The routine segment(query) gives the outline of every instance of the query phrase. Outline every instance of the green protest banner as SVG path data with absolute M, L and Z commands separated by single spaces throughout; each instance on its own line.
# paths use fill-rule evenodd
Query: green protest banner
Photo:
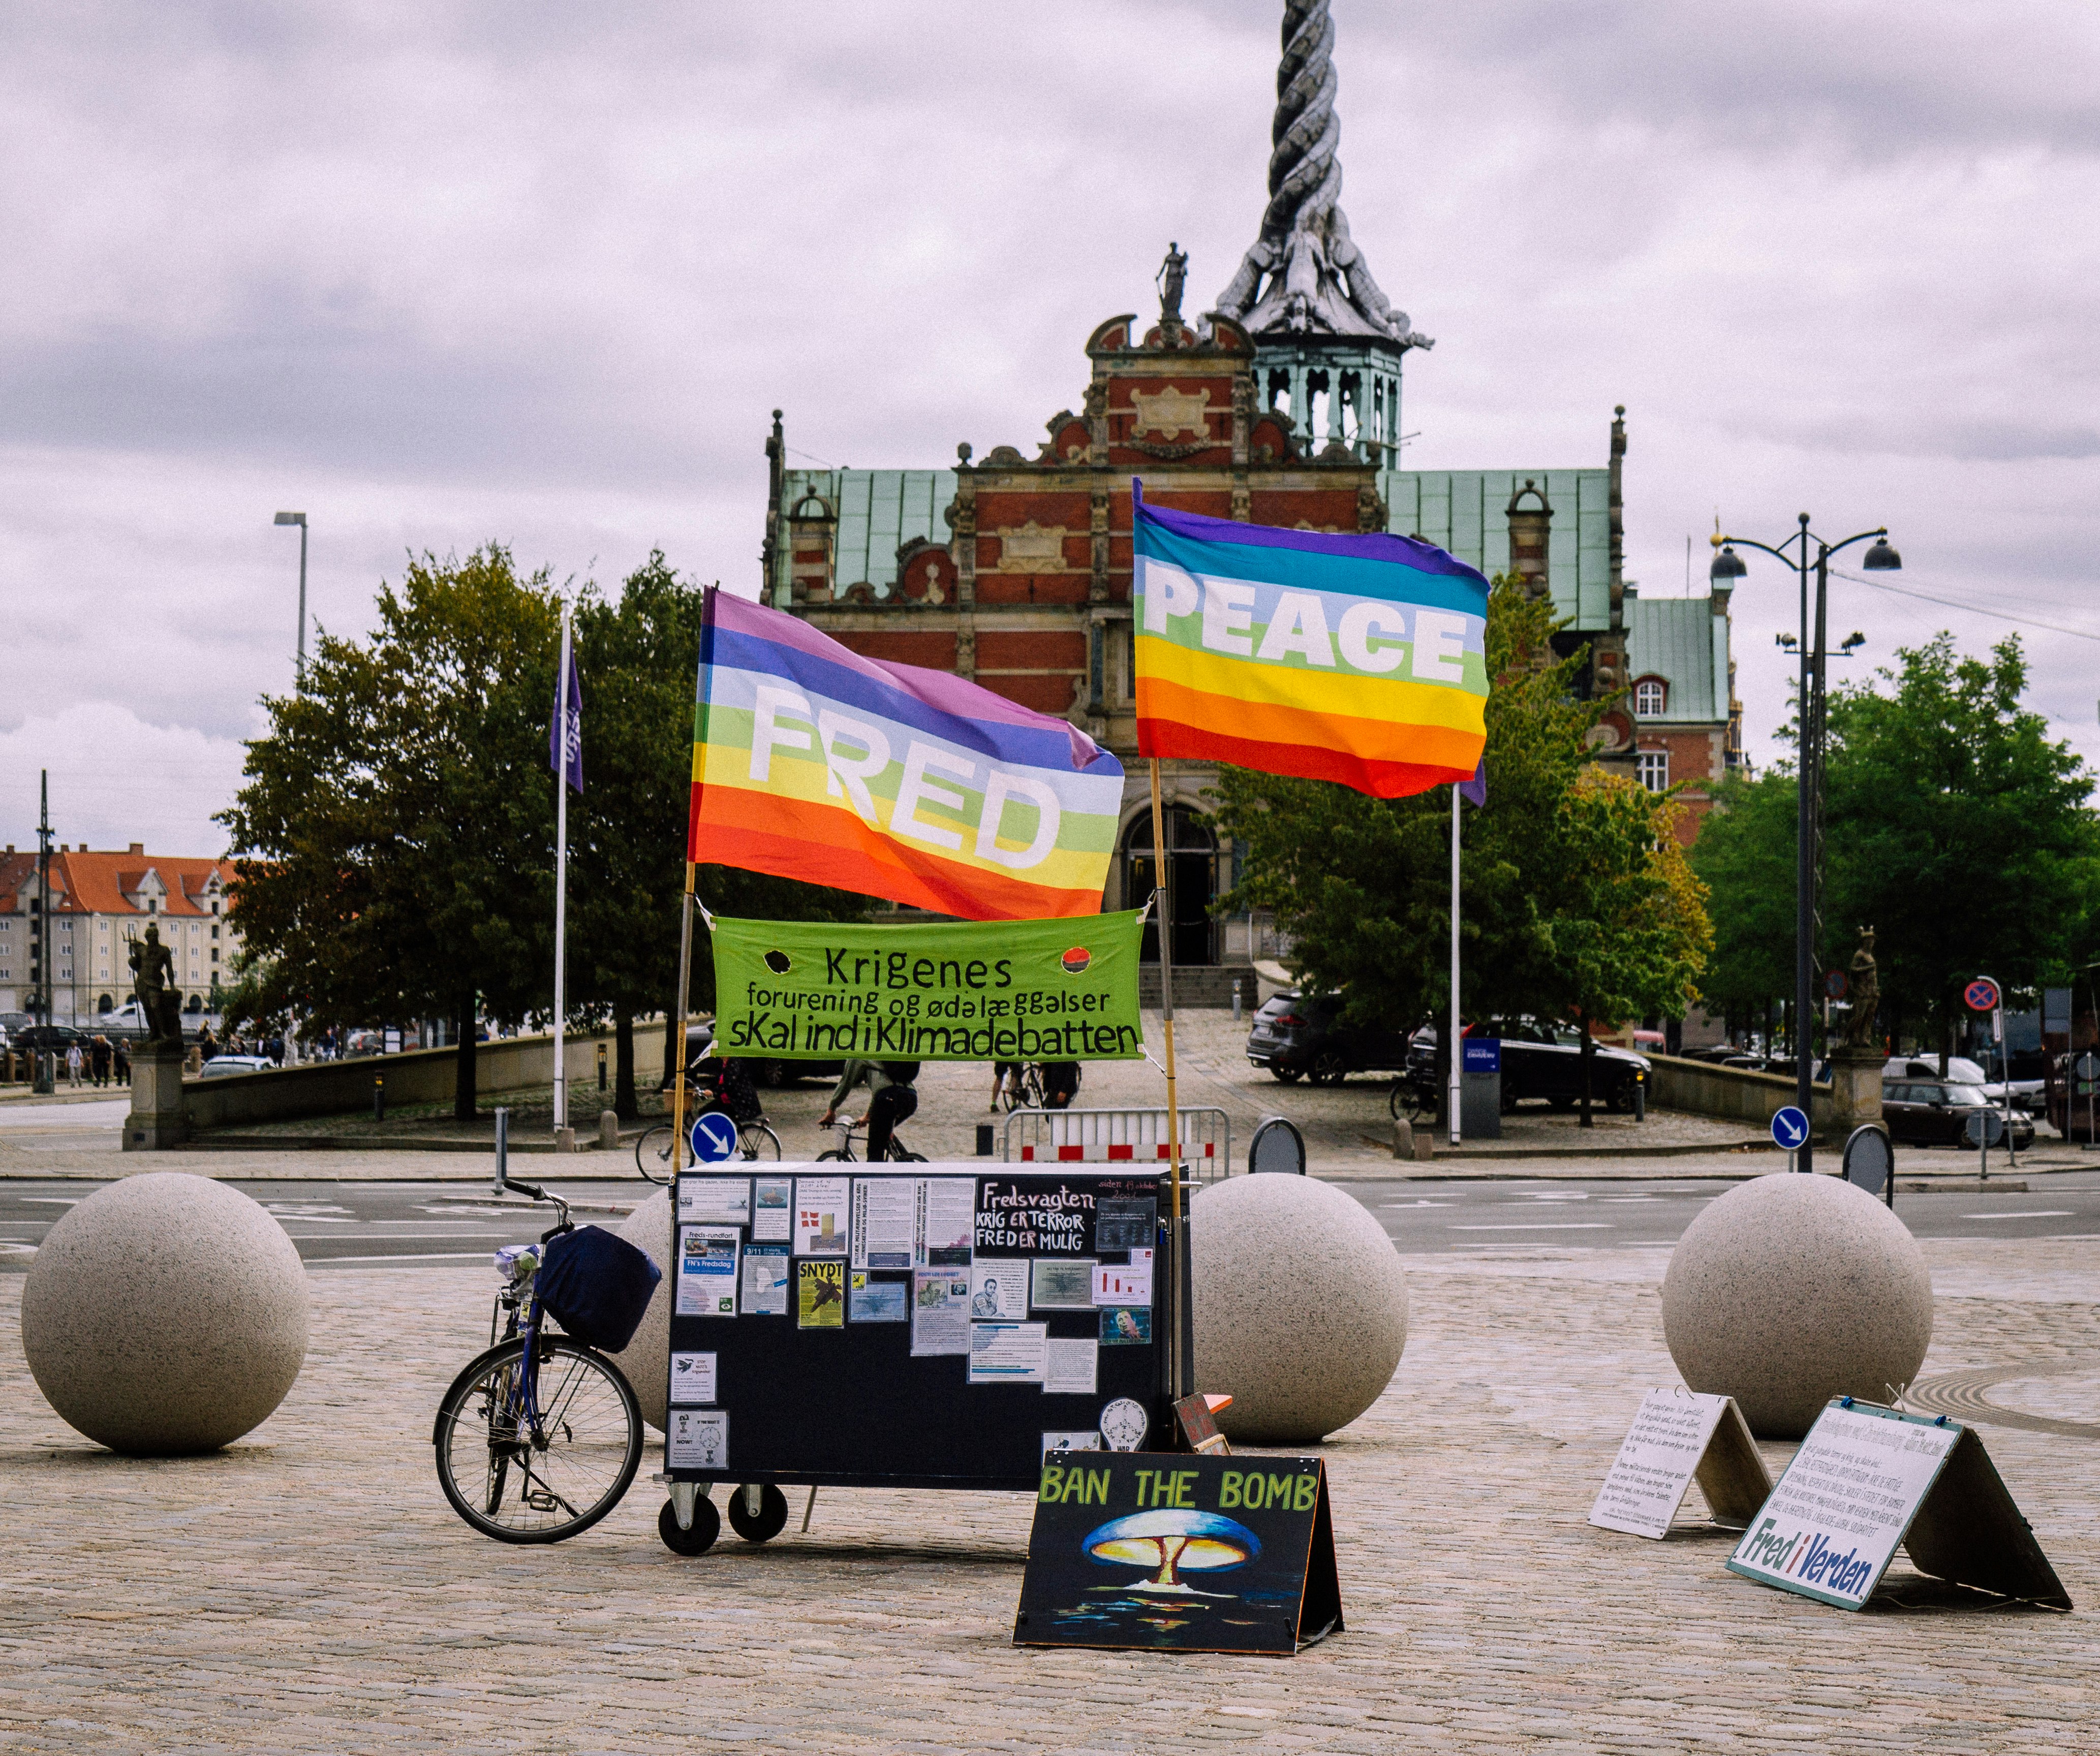
M 1082 918 L 888 926 L 715 919 L 712 929 L 717 1000 L 715 1043 L 723 1055 L 834 1059 L 1075 1061 L 1140 1058 L 1139 911 Z

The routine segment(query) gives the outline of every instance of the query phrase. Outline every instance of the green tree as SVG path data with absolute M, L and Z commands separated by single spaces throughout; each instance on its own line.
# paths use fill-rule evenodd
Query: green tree
M 1546 1010 L 1573 1017 L 1582 1031 L 1582 1125 L 1590 1127 L 1595 1042 L 1592 1024 L 1657 1014 L 1681 1019 L 1707 962 L 1714 935 L 1705 909 L 1706 888 L 1692 874 L 1674 831 L 1679 808 L 1627 777 L 1591 772 L 1580 775 L 1538 827 L 1539 850 L 1532 871 L 1551 948 L 1543 970 Z
M 1945 632 L 1867 680 L 1831 692 L 1825 762 L 1824 924 L 1818 967 L 1846 962 L 1860 926 L 1875 928 L 1885 1028 L 1892 1039 L 1938 1040 L 1943 1056 L 1953 1051 L 1963 985 L 1981 973 L 2016 991 L 2066 980 L 2091 940 L 2100 880 L 2100 829 L 2089 804 L 2094 779 L 2066 743 L 2049 740 L 2045 717 L 2021 705 L 2028 674 L 2018 640 L 2009 636 L 1983 658 L 1961 656 Z M 1715 988 L 1733 997 L 1793 990 L 1795 827 L 1793 771 L 1783 764 L 1754 782 L 1731 784 L 1702 830 L 1694 862 L 1713 890 L 1721 928 Z
M 1487 806 L 1465 811 L 1461 879 L 1462 1008 L 1471 1017 L 1562 1010 L 1586 1003 L 1597 1018 L 1681 1012 L 1705 927 L 1696 891 L 1676 852 L 1662 801 L 1625 801 L 1616 787 L 1577 791 L 1591 761 L 1588 736 L 1610 701 L 1580 702 L 1573 693 L 1584 654 L 1554 657 L 1552 606 L 1501 580 L 1489 596 L 1486 641 L 1492 689 L 1486 709 Z M 1337 786 L 1228 768 L 1220 774 L 1217 821 L 1245 850 L 1244 878 L 1220 906 L 1269 908 L 1293 939 L 1293 959 L 1310 986 L 1344 994 L 1352 1019 L 1404 1030 L 1442 1009 L 1449 997 L 1450 801 L 1448 790 L 1380 801 Z M 1657 915 L 1665 895 L 1683 906 L 1684 960 L 1659 962 Z M 1594 968 L 1622 949 L 1636 962 L 1617 988 L 1600 985 Z M 1630 836 L 1638 845 L 1619 849 L 1612 835 Z M 1583 909 L 1602 910 L 1584 926 Z
M 1964 984 L 1987 972 L 2012 989 L 2029 990 L 2065 975 L 2076 950 L 2076 930 L 2093 908 L 2096 843 L 2092 777 L 2067 744 L 2049 740 L 2045 717 L 2022 705 L 2028 672 L 2018 637 L 2007 637 L 1985 659 L 1961 656 L 1944 632 L 1921 647 L 1899 651 L 1897 667 L 1831 695 L 1825 804 L 1826 955 L 1847 952 L 1855 924 L 1875 926 L 1883 993 L 1893 1019 L 1917 1019 L 1951 1053 Z
M 570 802 L 569 976 L 575 1016 L 612 1021 L 616 1042 L 615 1110 L 626 1120 L 637 1114 L 633 1032 L 637 1017 L 663 1013 L 668 1050 L 691 779 L 696 671 L 705 606 L 704 590 L 679 580 L 659 551 L 627 578 L 616 601 L 587 594 L 575 612 L 575 636 L 584 702 L 585 790 Z M 772 919 L 854 919 L 866 912 L 864 898 L 710 863 L 696 871 L 696 893 L 712 913 Z M 696 922 L 690 1008 L 712 1007 L 714 976 L 705 931 Z
M 444 1016 L 456 1022 L 460 1047 L 456 1113 L 474 1115 L 476 1016 L 518 1020 L 550 1004 L 554 817 L 546 745 L 558 640 L 558 603 L 544 572 L 521 579 L 507 551 L 492 544 L 462 560 L 413 559 L 399 588 L 382 587 L 376 632 L 364 642 L 320 636 L 301 693 L 263 700 L 271 728 L 248 746 L 245 784 L 221 821 L 237 855 L 234 901 L 250 953 L 249 1003 L 261 1010 L 289 1010 L 324 1026 Z
M 1793 995 L 1797 875 L 1795 867 L 1797 792 L 1792 766 L 1781 764 L 1753 778 L 1727 776 L 1715 788 L 1716 808 L 1705 816 L 1690 856 L 1692 868 L 1713 893 L 1714 954 L 1701 987 L 1709 1005 L 1762 1018 L 1774 997 Z

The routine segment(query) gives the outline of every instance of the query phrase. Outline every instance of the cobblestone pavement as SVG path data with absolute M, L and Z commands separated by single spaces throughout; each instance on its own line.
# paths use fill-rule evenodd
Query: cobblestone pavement
M 671 1751 L 740 1745 L 770 1752 L 1184 1751 L 1238 1744 L 1288 1751 L 2089 1750 L 2100 1702 L 2093 1441 L 1986 1426 L 1990 1450 L 2080 1609 L 2071 1617 L 1980 1604 L 1898 1567 L 1883 1598 L 1852 1615 L 1754 1585 L 1722 1570 L 1727 1539 L 1687 1527 L 1659 1544 L 1588 1528 L 1587 1506 L 1644 1386 L 1675 1381 L 1661 1337 L 1657 1288 L 1667 1251 L 1522 1250 L 1410 1259 L 1414 1326 L 1399 1376 L 1374 1410 L 1329 1446 L 1348 1631 L 1292 1660 L 1015 1651 L 1008 1642 L 1030 1513 L 1025 1498 L 838 1491 L 820 1497 L 812 1534 L 680 1560 L 653 1534 L 659 1494 L 645 1480 L 600 1529 L 554 1549 L 511 1549 L 474 1537 L 444 1508 L 431 1473 L 428 1421 L 439 1389 L 487 1332 L 484 1271 L 345 1270 L 315 1275 L 313 1355 L 287 1403 L 246 1442 L 206 1459 L 139 1463 L 103 1454 L 64 1428 L 33 1391 L 15 1339 L 16 1281 L 0 1285 L 0 1466 L 16 1516 L 0 1626 L 0 1749 Z M 1941 1296 L 1930 1372 L 2090 1358 L 2100 1336 L 2100 1243 L 1929 1243 Z M 2091 1375 L 2047 1379 L 2055 1413 L 2093 1419 Z

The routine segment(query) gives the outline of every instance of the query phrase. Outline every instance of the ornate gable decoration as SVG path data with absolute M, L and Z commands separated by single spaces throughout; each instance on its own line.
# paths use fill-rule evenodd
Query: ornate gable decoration
M 1133 392 L 1132 401 L 1137 414 L 1136 433 L 1154 433 L 1170 440 L 1185 429 L 1199 438 L 1208 438 L 1207 416 L 1211 394 L 1207 388 L 1193 394 L 1169 387 L 1157 392 Z
M 1018 530 L 1003 528 L 995 533 L 1002 544 L 998 570 L 1008 573 L 1039 574 L 1068 570 L 1062 548 L 1067 533 L 1063 527 L 1039 527 L 1031 519 Z

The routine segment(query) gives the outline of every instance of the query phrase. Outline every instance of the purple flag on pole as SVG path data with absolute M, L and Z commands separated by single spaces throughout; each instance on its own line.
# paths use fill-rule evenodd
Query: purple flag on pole
M 1458 790 L 1461 795 L 1477 807 L 1485 807 L 1486 794 L 1485 754 L 1483 752 L 1472 778 L 1468 781 L 1458 783 Z
M 549 724 L 549 766 L 555 772 L 563 775 L 568 785 L 579 793 L 584 790 L 580 749 L 580 684 L 573 649 L 570 651 L 565 686 L 558 682 L 557 703 Z

